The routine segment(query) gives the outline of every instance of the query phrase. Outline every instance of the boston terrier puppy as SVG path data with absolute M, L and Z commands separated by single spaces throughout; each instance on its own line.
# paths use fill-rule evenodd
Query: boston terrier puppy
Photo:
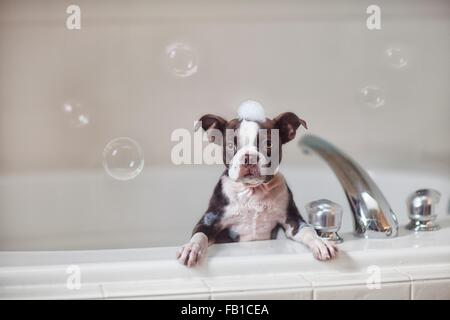
M 307 246 L 317 260 L 327 260 L 336 257 L 338 250 L 334 243 L 321 239 L 313 228 L 303 220 L 294 202 L 292 193 L 278 167 L 281 160 L 282 145 L 292 140 L 296 136 L 296 131 L 301 125 L 307 128 L 306 122 L 291 112 L 283 113 L 273 119 L 266 118 L 262 106 L 255 101 L 248 101 L 239 107 L 238 118 L 228 121 L 218 116 L 209 114 L 202 116 L 196 129 L 202 127 L 207 133 L 210 141 L 222 145 L 224 161 L 226 168 L 216 185 L 206 211 L 194 228 L 191 240 L 177 252 L 177 259 L 183 264 L 189 267 L 195 266 L 205 257 L 208 246 L 215 243 L 276 239 L 279 228 L 284 230 L 286 236 Z

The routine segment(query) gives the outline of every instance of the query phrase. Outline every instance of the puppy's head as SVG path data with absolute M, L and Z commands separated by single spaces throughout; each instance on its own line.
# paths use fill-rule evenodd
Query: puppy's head
M 209 141 L 222 146 L 224 163 L 228 170 L 228 175 L 231 179 L 255 186 L 270 181 L 277 170 L 282 158 L 282 145 L 290 141 L 295 137 L 297 129 L 302 125 L 307 128 L 306 122 L 291 112 L 285 112 L 273 119 L 266 118 L 262 106 L 254 101 L 247 101 L 240 106 L 237 118 L 228 121 L 219 116 L 208 114 L 201 117 L 196 128 L 202 127 L 208 134 Z

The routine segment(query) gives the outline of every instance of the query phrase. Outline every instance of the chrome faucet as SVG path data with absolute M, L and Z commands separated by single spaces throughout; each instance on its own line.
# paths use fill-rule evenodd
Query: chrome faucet
M 392 238 L 397 236 L 398 232 L 398 221 L 395 214 L 379 188 L 365 170 L 353 160 L 338 149 L 326 141 L 314 135 L 306 135 L 301 139 L 299 143 L 302 148 L 313 151 L 324 159 L 334 172 L 343 188 L 346 195 L 352 211 L 354 219 L 354 231 L 355 235 L 366 238 Z

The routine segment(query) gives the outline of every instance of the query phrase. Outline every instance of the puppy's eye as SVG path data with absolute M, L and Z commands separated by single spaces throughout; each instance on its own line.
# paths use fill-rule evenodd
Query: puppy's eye
M 271 140 L 264 140 L 262 146 L 265 148 L 270 149 L 272 148 L 272 144 Z
M 227 149 L 229 150 L 233 150 L 233 152 L 235 147 L 234 143 L 230 142 L 228 143 L 227 144 Z

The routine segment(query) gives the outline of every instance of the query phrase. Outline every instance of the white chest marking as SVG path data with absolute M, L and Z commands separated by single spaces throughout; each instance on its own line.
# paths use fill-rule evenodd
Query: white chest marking
M 245 186 L 241 183 L 236 182 L 225 176 L 222 178 L 223 188 L 223 192 L 229 197 L 229 203 L 220 222 L 223 229 L 228 228 L 231 233 L 239 235 L 240 241 L 263 240 L 271 239 L 271 231 L 275 228 L 277 224 L 285 222 L 288 202 L 288 194 L 286 185 L 282 176 L 278 173 L 271 182 L 266 186 L 251 188 Z

